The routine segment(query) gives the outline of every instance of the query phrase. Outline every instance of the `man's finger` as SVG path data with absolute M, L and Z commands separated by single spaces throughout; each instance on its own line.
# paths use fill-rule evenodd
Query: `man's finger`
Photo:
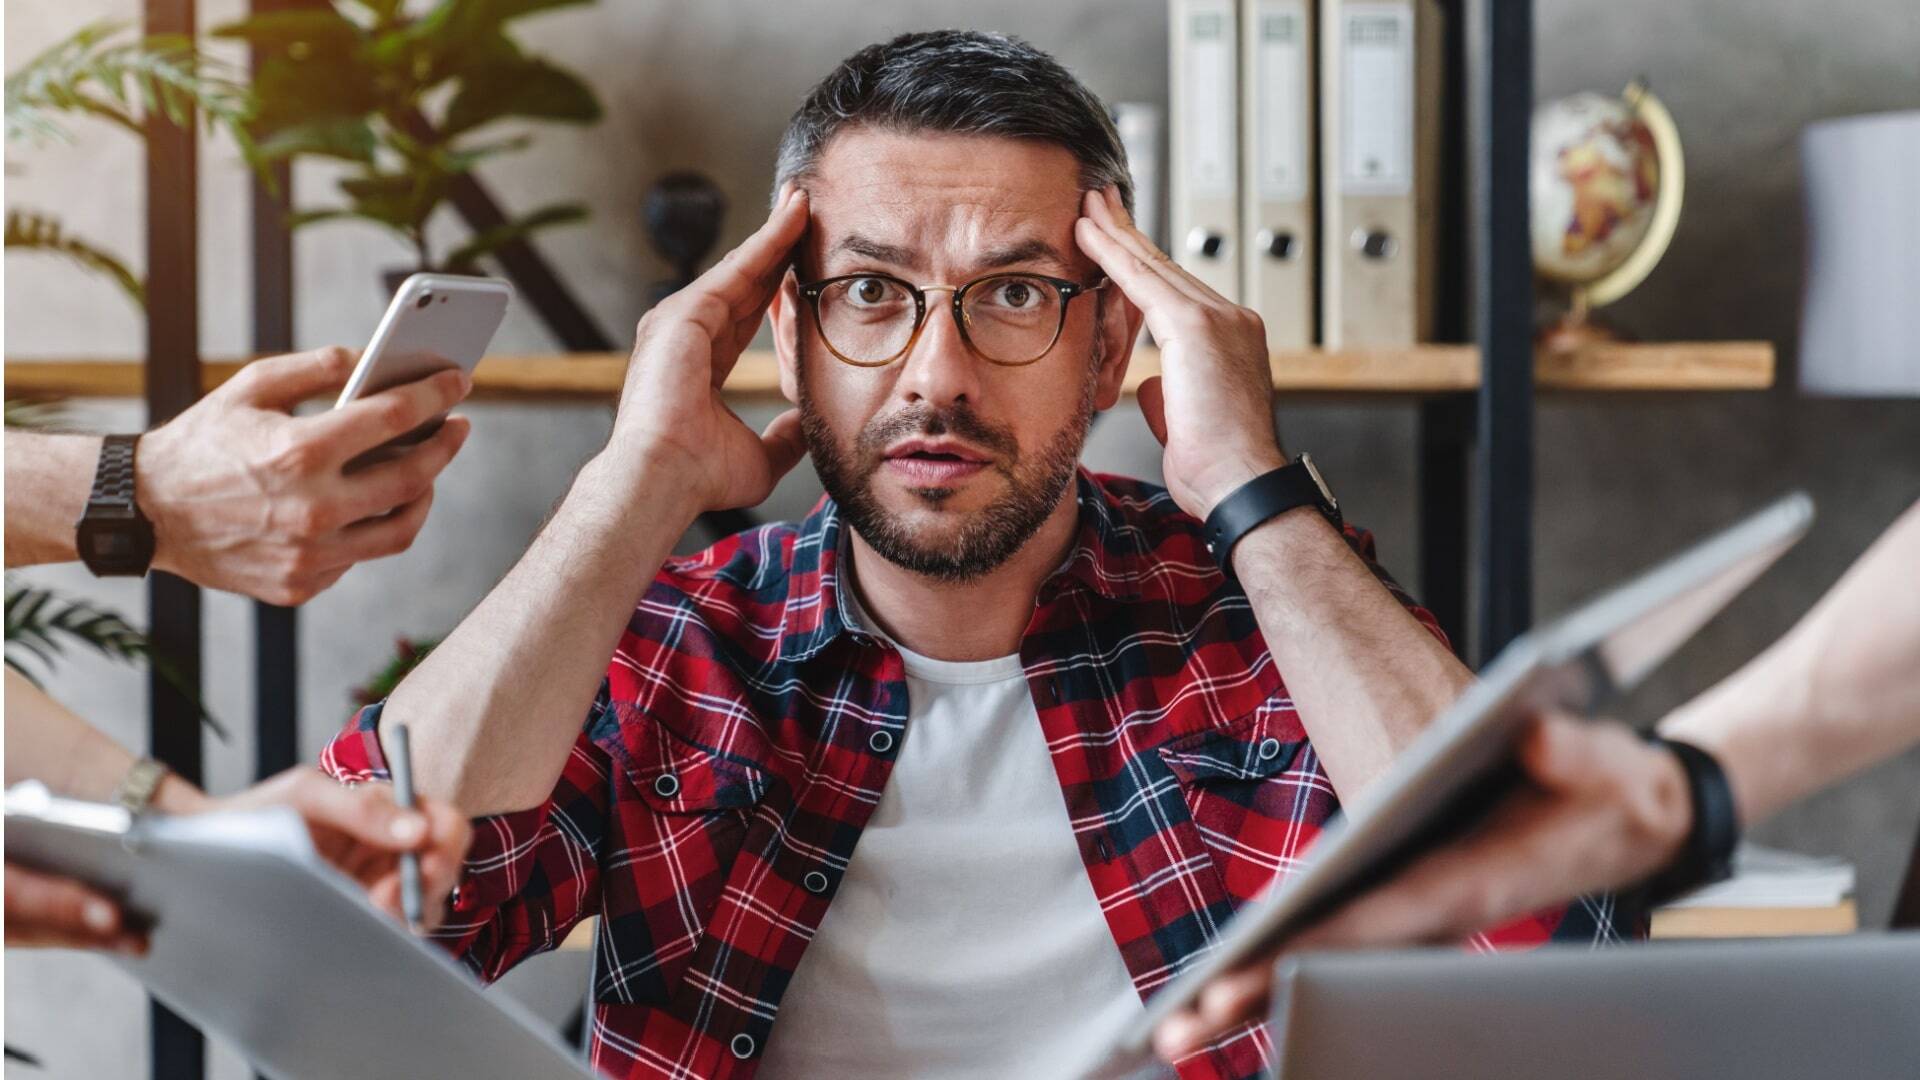
M 1203 989 L 1198 1003 L 1200 1015 L 1223 1031 L 1251 1018 L 1266 999 L 1270 985 L 1271 969 L 1267 963 L 1256 962 L 1222 976 Z
M 1205 1044 L 1209 1024 L 1190 1008 L 1177 1012 L 1163 1020 L 1155 1029 L 1152 1038 L 1152 1044 L 1155 1054 L 1168 1064 L 1192 1052 L 1196 1048 Z
M 79 882 L 6 863 L 4 873 L 5 942 L 9 946 L 35 946 L 89 948 L 113 948 L 124 930 L 120 908 L 109 897 Z
M 422 925 L 427 931 L 437 928 L 444 919 L 448 897 L 464 874 L 464 857 L 471 843 L 472 831 L 470 821 L 450 804 L 437 800 L 421 800 L 419 809 L 426 815 L 429 825 L 427 842 L 421 861 L 423 896 Z
M 385 852 L 417 850 L 426 842 L 429 828 L 427 818 L 416 810 L 403 810 L 395 805 L 390 787 L 385 784 L 363 784 L 348 788 L 317 772 L 304 772 L 284 793 L 286 802 L 299 812 L 311 828 L 330 829 L 361 845 Z
M 337 394 L 346 384 L 358 360 L 357 352 L 336 345 L 300 353 L 257 359 L 245 365 L 237 376 L 214 394 L 230 393 L 237 399 L 262 408 L 286 411 L 311 398 Z
M 767 453 L 772 481 L 776 483 L 806 456 L 807 450 L 801 427 L 799 409 L 789 409 L 773 419 L 762 432 L 761 439 Z
M 1205 987 L 1193 1007 L 1168 1018 L 1155 1031 L 1153 1041 L 1155 1052 L 1169 1063 L 1213 1041 L 1232 1029 L 1257 1017 L 1264 1007 L 1271 987 L 1271 966 L 1259 961 L 1219 976 Z
M 449 868 L 453 877 L 444 882 L 443 893 L 450 890 L 455 883 L 472 837 L 471 823 L 460 811 L 450 804 L 439 800 L 425 799 L 420 802 L 419 809 L 428 819 L 428 833 L 425 850 L 430 857 Z
M 807 193 L 798 187 L 790 187 L 780 203 L 759 229 L 688 287 L 689 291 L 710 293 L 726 303 L 733 323 L 748 318 L 768 305 L 795 246 L 804 232 L 809 219 Z
M 386 389 L 356 400 L 327 413 L 294 421 L 309 427 L 309 437 L 323 440 L 330 449 L 330 457 L 342 463 L 410 432 L 457 405 L 471 389 L 471 378 L 457 368 L 450 368 L 421 379 Z
M 1612 794 L 1617 792 L 1620 775 L 1633 773 L 1639 760 L 1652 749 L 1647 743 L 1617 724 L 1590 724 L 1547 713 L 1537 718 L 1519 740 L 1516 754 L 1530 779 L 1545 790 L 1572 793 Z
M 348 566 L 400 554 L 408 549 L 427 519 L 434 499 L 433 489 L 429 486 L 423 495 L 381 517 L 361 521 L 343 530 L 336 557 L 346 560 Z
M 1120 247 L 1195 303 L 1210 307 L 1231 306 L 1231 303 L 1157 247 L 1150 239 L 1133 226 L 1115 189 L 1111 187 L 1089 194 L 1085 214 L 1096 226 L 1113 238 Z
M 405 919 L 399 875 L 397 869 L 385 873 L 366 885 L 366 897 L 370 905 L 396 920 L 404 923 Z
M 463 446 L 471 431 L 470 421 L 461 416 L 451 416 L 433 436 L 395 457 L 355 471 L 347 477 L 349 521 L 357 523 L 376 523 L 395 509 L 415 503 L 431 492 L 436 479 Z M 359 526 L 350 524 L 349 531 Z
M 1139 257 L 1121 247 L 1118 241 L 1089 218 L 1076 220 L 1075 237 L 1081 248 L 1143 313 L 1149 330 L 1163 347 L 1176 338 L 1176 314 L 1197 304 L 1194 298 L 1177 288 Z
M 1398 874 L 1288 942 L 1288 948 L 1375 947 L 1454 941 L 1543 908 L 1591 887 L 1580 836 L 1569 835 L 1563 825 L 1583 813 L 1580 808 L 1556 815 L 1552 796 L 1537 794 L 1510 797 L 1480 829 L 1418 859 Z
M 1161 376 L 1156 375 L 1143 380 L 1136 392 L 1136 402 L 1153 436 L 1164 448 L 1168 438 L 1164 408 L 1164 392 Z

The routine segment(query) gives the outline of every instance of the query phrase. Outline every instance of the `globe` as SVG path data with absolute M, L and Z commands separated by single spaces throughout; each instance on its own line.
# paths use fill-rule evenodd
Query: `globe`
M 1585 323 L 1588 309 L 1616 301 L 1641 282 L 1664 253 L 1678 218 L 1683 170 L 1678 137 L 1669 114 L 1651 92 L 1635 82 L 1618 98 L 1587 92 L 1543 103 L 1535 109 L 1531 123 L 1530 212 L 1533 259 L 1538 275 L 1568 293 L 1571 325 Z

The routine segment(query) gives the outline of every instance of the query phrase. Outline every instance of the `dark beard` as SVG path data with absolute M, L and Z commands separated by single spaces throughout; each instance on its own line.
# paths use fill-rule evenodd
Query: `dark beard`
M 1029 461 L 1022 457 L 1010 431 L 990 425 L 967 408 L 908 408 L 873 421 L 856 439 L 852 454 L 844 454 L 826 421 L 813 406 L 801 362 L 797 389 L 803 434 L 817 474 L 851 527 L 883 558 L 907 570 L 946 582 L 963 582 L 983 575 L 1005 563 L 1040 529 L 1073 479 L 1092 415 L 1096 381 L 1090 371 L 1075 416 Z M 926 540 L 881 507 L 871 487 L 887 446 L 914 434 L 936 437 L 951 433 L 996 454 L 991 467 L 1007 479 L 1007 490 L 987 506 L 966 516 L 951 535 L 939 540 Z M 912 489 L 917 498 L 936 508 L 954 493 L 950 488 L 927 487 Z

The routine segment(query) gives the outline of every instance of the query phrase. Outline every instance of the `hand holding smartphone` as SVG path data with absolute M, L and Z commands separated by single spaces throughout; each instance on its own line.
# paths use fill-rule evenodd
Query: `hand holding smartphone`
M 503 319 L 513 291 L 507 282 L 486 277 L 424 273 L 410 275 L 400 286 L 334 407 L 338 407 L 393 386 L 411 382 L 453 366 L 472 374 Z M 348 472 L 383 459 L 434 434 L 445 418 L 444 413 L 402 436 L 347 463 Z

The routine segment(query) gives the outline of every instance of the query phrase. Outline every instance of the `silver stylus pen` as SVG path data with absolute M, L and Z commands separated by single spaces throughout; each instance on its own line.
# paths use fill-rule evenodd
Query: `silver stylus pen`
M 395 804 L 403 810 L 414 810 L 415 802 L 411 773 L 410 751 L 407 727 L 401 723 L 394 723 L 389 734 L 390 769 L 394 785 Z M 400 855 L 401 895 L 403 913 L 409 927 L 418 932 L 422 925 L 422 886 L 418 853 L 407 851 Z

